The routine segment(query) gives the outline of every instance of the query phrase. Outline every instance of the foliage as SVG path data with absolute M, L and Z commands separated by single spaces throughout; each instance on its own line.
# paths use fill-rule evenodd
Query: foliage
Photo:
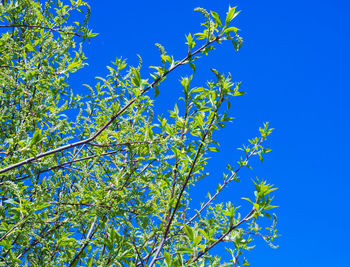
M 189 188 L 207 176 L 206 169 L 209 154 L 218 151 L 218 143 L 213 140 L 213 134 L 232 120 L 229 116 L 230 98 L 245 94 L 240 90 L 240 83 L 232 82 L 230 74 L 222 74 L 213 69 L 215 79 L 200 87 L 191 87 L 192 75 L 182 78 L 183 96 L 167 115 L 154 114 L 153 107 L 155 97 L 159 94 L 162 81 L 176 69 L 188 63 L 195 72 L 195 63 L 202 55 L 206 55 L 223 41 L 231 41 L 237 51 L 243 43 L 237 28 L 230 25 L 239 12 L 231 7 L 223 21 L 217 13 L 200 8 L 195 9 L 204 16 L 203 31 L 186 37 L 187 51 L 183 59 L 176 60 L 158 43 L 161 64 L 154 67 L 149 79 L 141 78 L 142 59 L 138 67 L 128 67 L 125 60 L 117 57 L 105 78 L 101 78 L 94 88 L 85 84 L 91 93 L 85 97 L 73 94 L 68 82 L 69 75 L 86 65 L 81 43 L 96 35 L 88 29 L 89 7 L 83 0 L 70 1 L 50 0 L 43 2 L 32 0 L 14 1 L 4 1 L 0 8 L 2 34 L 0 40 L 0 145 L 0 200 L 0 265 L 71 266 L 81 265 L 94 266 L 154 266 L 204 266 L 249 265 L 242 255 L 244 251 L 252 249 L 253 237 L 262 237 L 270 244 L 276 236 L 276 215 L 271 226 L 262 231 L 263 217 L 270 219 L 271 200 L 270 193 L 276 189 L 265 181 L 255 180 L 255 199 L 247 199 L 252 208 L 246 215 L 240 215 L 238 206 L 228 203 L 214 204 L 215 197 L 231 182 L 239 182 L 238 171 L 248 166 L 249 159 L 271 151 L 263 145 L 271 130 L 267 122 L 260 130 L 260 135 L 242 147 L 243 155 L 235 169 L 229 165 L 223 182 L 192 217 L 187 212 L 192 203 Z M 209 250 L 224 241 L 231 258 L 226 264 L 220 257 L 211 254 Z M 75 120 L 67 116 L 71 110 L 81 110 Z

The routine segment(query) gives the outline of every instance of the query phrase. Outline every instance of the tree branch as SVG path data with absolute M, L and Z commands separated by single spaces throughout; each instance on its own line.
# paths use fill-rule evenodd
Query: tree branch
M 244 165 L 240 165 L 232 174 L 229 178 L 225 180 L 225 181 L 217 191 L 201 208 L 193 217 L 186 222 L 186 225 L 190 224 L 199 214 L 203 212 L 203 211 L 217 196 L 233 179 Z M 256 148 L 254 147 L 251 152 L 247 155 L 245 161 L 244 159 L 244 163 L 247 163 L 251 156 L 253 156 L 256 151 Z M 263 140 L 262 137 L 257 145 L 257 148 L 262 142 Z M 184 228 L 182 227 L 180 230 L 181 230 Z
M 86 240 L 84 244 L 81 248 L 80 250 L 73 259 L 71 263 L 70 262 L 69 267 L 73 266 L 79 258 L 81 254 L 84 250 L 88 244 L 91 239 L 94 235 L 96 231 L 96 228 L 94 232 L 92 232 L 96 223 L 97 219 L 97 217 L 96 216 L 93 222 L 90 227 L 89 231 L 86 238 L 85 238 Z
M 35 25 L 17 24 L 9 24 L 7 25 L 0 25 L 0 28 L 13 28 L 11 27 L 18 28 L 26 28 L 35 29 L 33 28 L 45 29 L 51 31 L 58 32 L 62 32 L 67 34 L 76 36 L 80 37 L 84 37 L 85 36 L 77 33 L 65 31 L 66 30 L 52 28 L 39 25 Z
M 193 217 L 188 220 L 185 224 L 188 225 L 195 219 L 197 218 L 199 214 L 201 214 L 206 207 L 211 203 L 226 186 L 230 183 L 240 170 L 243 166 L 244 165 L 242 165 L 238 167 L 232 174 L 217 191 L 201 208 Z M 247 155 L 245 160 L 243 161 L 248 164 L 248 160 L 253 156 L 256 151 L 256 148 L 254 147 L 251 152 Z M 257 145 L 257 147 L 263 142 L 263 138 L 261 138 Z M 175 235 L 179 232 L 185 227 L 183 226 L 173 235 Z M 165 240 L 165 241 L 169 241 L 168 240 L 173 237 L 170 237 Z M 151 252 L 151 255 L 155 252 L 154 249 L 152 254 Z M 158 257 L 157 260 L 159 259 Z
M 1 241 L 13 232 L 14 230 L 28 219 L 28 216 L 23 218 L 18 222 L 9 230 L 2 236 L 0 237 L 0 241 Z
M 118 151 L 114 151 L 97 155 L 96 154 L 92 155 L 82 158 L 62 163 L 55 166 L 50 167 L 39 171 L 39 174 L 49 171 L 59 168 L 63 167 L 63 166 L 77 162 L 83 161 L 89 159 L 99 156 L 103 156 L 115 154 L 123 150 L 116 150 Z M 25 175 L 27 176 L 17 178 L 11 181 L 15 182 L 23 180 L 31 176 L 29 175 Z M 0 184 L 1 185 L 4 183 L 2 182 Z
M 189 264 L 190 264 L 196 261 L 200 258 L 216 245 L 219 243 L 228 235 L 235 229 L 245 222 L 248 221 L 254 216 L 255 208 L 251 208 L 253 209 L 240 221 L 236 224 L 230 227 L 230 229 L 225 233 L 220 236 L 216 241 L 209 245 L 201 252 L 195 257 L 194 258 L 189 260 L 189 262 L 185 262 Z
M 196 155 L 191 165 L 190 170 L 187 176 L 179 194 L 178 198 L 172 213 L 169 219 L 168 220 L 164 233 L 159 245 L 158 246 L 154 256 L 149 266 L 152 267 L 157 259 L 159 254 L 162 249 L 168 233 L 170 229 L 172 222 L 173 219 L 176 213 L 178 208 L 181 201 L 182 196 L 187 186 L 188 182 L 192 175 L 192 174 L 195 164 L 199 158 L 199 156 L 203 147 L 204 142 L 213 123 L 215 118 L 215 116 L 214 115 L 210 122 L 198 148 Z

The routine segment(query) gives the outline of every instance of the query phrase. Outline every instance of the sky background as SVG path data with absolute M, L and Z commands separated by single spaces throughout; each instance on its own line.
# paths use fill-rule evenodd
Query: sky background
M 90 65 L 72 76 L 71 83 L 75 92 L 85 93 L 82 83 L 95 84 L 94 76 L 104 77 L 107 73 L 106 67 L 117 57 L 127 58 L 130 64 L 135 66 L 139 63 L 136 54 L 140 54 L 144 60 L 143 79 L 148 77 L 147 66 L 160 64 L 159 52 L 153 43 L 161 43 L 175 59 L 182 59 L 186 54 L 185 34 L 199 32 L 202 16 L 192 10 L 198 6 L 217 11 L 223 18 L 229 5 L 238 7 L 242 12 L 234 22 L 244 40 L 242 49 L 237 53 L 229 42 L 217 47 L 212 53 L 198 61 L 193 86 L 199 86 L 214 78 L 209 69 L 215 68 L 222 72 L 231 72 L 234 81 L 242 81 L 241 89 L 248 94 L 232 100 L 231 113 L 235 119 L 233 123 L 214 136 L 221 145 L 221 152 L 215 154 L 208 164 L 208 171 L 212 173 L 193 190 L 197 209 L 200 201 L 204 201 L 207 191 L 214 192 L 227 163 L 235 163 L 241 153 L 236 149 L 258 134 L 258 127 L 268 120 L 275 130 L 267 142 L 272 150 L 266 157 L 263 164 L 253 160 L 253 170 L 246 170 L 240 173 L 242 183 L 230 185 L 217 201 L 232 201 L 242 206 L 243 210 L 248 210 L 248 204 L 240 197 L 251 197 L 253 186 L 251 179 L 257 176 L 276 185 L 279 189 L 275 194 L 274 204 L 280 207 L 274 211 L 278 214 L 278 228 L 281 235 L 274 243 L 280 247 L 275 250 L 258 240 L 257 247 L 246 255 L 252 266 L 301 266 L 349 266 L 347 256 L 349 245 L 349 200 L 350 176 L 348 170 L 350 95 L 349 91 L 350 49 L 349 12 L 350 2 L 344 0 L 322 1 L 301 0 L 289 1 L 228 1 L 224 0 L 208 1 L 140 1 L 89 0 L 92 10 L 90 27 L 100 34 L 84 47 Z M 156 100 L 156 110 L 160 113 L 172 109 L 182 90 L 179 80 L 181 76 L 192 74 L 189 68 L 175 71 L 160 87 L 160 94 Z

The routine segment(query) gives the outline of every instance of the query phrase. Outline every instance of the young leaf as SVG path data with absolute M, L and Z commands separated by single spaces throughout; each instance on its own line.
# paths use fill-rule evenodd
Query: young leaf
M 222 23 L 219 17 L 218 13 L 217 13 L 213 11 L 211 11 L 211 15 L 212 15 L 215 21 L 219 26 L 220 27 L 222 27 Z

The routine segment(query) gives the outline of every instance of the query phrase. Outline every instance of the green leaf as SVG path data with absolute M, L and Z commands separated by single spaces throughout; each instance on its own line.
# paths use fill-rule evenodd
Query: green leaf
M 263 157 L 261 153 L 258 153 L 260 161 L 263 162 Z
M 238 96 L 245 95 L 245 92 L 241 91 L 236 91 L 235 93 L 234 91 L 234 96 Z
M 157 97 L 159 94 L 159 90 L 158 86 L 153 87 L 155 88 L 155 92 L 154 97 Z
M 179 110 L 177 104 L 175 104 L 174 107 L 174 112 L 178 115 L 179 114 Z
M 72 63 L 68 65 L 67 70 L 71 70 L 81 65 L 81 62 L 75 61 L 76 62 L 72 62 Z
M 237 42 L 234 40 L 232 40 L 232 44 L 233 44 L 235 50 L 238 51 L 239 49 Z
M 90 37 L 95 37 L 99 35 L 99 33 L 94 33 L 90 32 L 92 33 L 88 33 L 87 37 L 92 38 Z
M 212 15 L 216 23 L 221 27 L 222 27 L 222 23 L 220 19 L 218 14 L 216 12 L 212 11 L 211 10 L 211 15 Z
M 192 229 L 192 228 L 187 225 L 184 225 L 183 231 L 184 231 L 187 236 L 188 236 L 191 241 L 194 241 L 194 233 Z
M 186 247 L 182 247 L 178 249 L 177 252 L 180 253 L 190 253 L 190 254 L 194 251 L 190 248 Z
M 245 258 L 244 261 L 242 265 L 243 266 L 250 266 L 250 264 Z
M 219 152 L 220 150 L 216 147 L 209 147 L 208 150 L 210 151 Z
M 198 243 L 199 245 L 202 240 L 202 236 L 198 235 L 200 236 L 196 236 L 194 239 L 194 246 L 198 246 Z
M 132 78 L 132 83 L 133 83 L 135 87 L 139 88 L 141 84 L 141 78 L 140 74 L 139 69 L 134 68 L 133 67 L 132 72 L 134 76 Z
M 271 219 L 271 215 L 269 213 L 263 212 L 261 213 L 267 217 L 267 218 Z
M 210 107 L 204 106 L 200 108 L 199 107 L 198 112 L 202 112 L 211 111 L 212 108 Z
M 186 37 L 187 42 L 186 43 L 188 46 L 189 51 L 193 49 L 195 45 L 195 41 L 194 43 L 193 38 L 191 34 L 189 33 Z
M 218 80 L 222 79 L 221 78 L 221 76 L 219 72 L 215 69 L 211 68 L 210 70 L 215 74 Z
M 35 208 L 35 211 L 39 211 L 52 205 L 49 204 L 51 203 L 44 203 L 40 205 Z
M 189 63 L 190 66 L 194 73 L 196 70 L 195 64 L 191 63 Z
M 242 198 L 242 199 L 247 201 L 254 205 L 255 203 L 248 198 Z
M 166 260 L 166 265 L 170 267 L 172 263 L 172 259 L 170 254 L 168 252 L 164 252 L 165 262 Z
M 197 230 L 201 233 L 205 240 L 209 240 L 210 238 L 210 237 L 207 232 L 206 233 L 203 229 L 199 229 Z
M 189 90 L 190 83 L 192 79 L 192 74 L 190 77 L 186 77 L 182 78 L 181 83 L 181 84 L 184 88 L 185 93 L 186 95 Z
M 230 28 L 226 28 L 224 31 L 224 33 L 228 33 L 233 31 L 236 35 L 239 30 L 238 28 L 234 27 L 228 27 Z
M 265 148 L 265 150 L 264 148 L 262 152 L 265 153 L 270 153 L 272 150 L 268 148 Z
M 233 19 L 235 17 L 240 13 L 238 12 L 235 13 L 235 11 L 236 7 L 230 8 L 232 7 L 230 7 L 226 17 L 225 26 L 226 27 Z
M 93 257 L 90 257 L 88 261 L 88 267 L 91 267 L 93 262 Z
M 41 128 L 40 130 L 36 130 L 33 135 L 32 139 L 29 145 L 29 147 L 33 147 L 35 145 L 40 141 L 41 141 L 42 137 Z

